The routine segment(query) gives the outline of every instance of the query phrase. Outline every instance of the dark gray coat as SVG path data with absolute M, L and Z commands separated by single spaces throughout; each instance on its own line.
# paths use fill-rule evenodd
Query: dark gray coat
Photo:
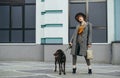
M 88 45 L 91 45 L 92 41 L 92 24 L 87 22 L 84 30 L 82 34 L 82 36 L 81 36 L 77 34 L 78 30 L 78 29 L 80 25 L 77 26 L 75 31 L 74 32 L 72 37 L 70 41 L 72 43 L 71 54 L 74 55 L 86 56 L 87 51 L 88 47 Z M 80 48 L 79 46 L 80 49 L 77 55 L 77 48 L 78 44 L 76 43 L 79 43 Z

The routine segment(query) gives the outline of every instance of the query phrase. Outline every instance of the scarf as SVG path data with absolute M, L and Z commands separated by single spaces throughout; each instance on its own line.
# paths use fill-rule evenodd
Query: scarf
M 79 25 L 78 31 L 78 35 L 82 35 L 83 31 L 84 31 L 85 25 L 81 25 L 80 27 Z

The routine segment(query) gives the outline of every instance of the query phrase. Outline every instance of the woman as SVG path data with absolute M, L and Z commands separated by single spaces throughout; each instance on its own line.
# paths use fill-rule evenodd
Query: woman
M 90 64 L 91 66 L 90 61 L 91 60 L 87 59 L 87 49 L 91 47 L 92 43 L 91 45 L 92 41 L 92 27 L 91 23 L 87 22 L 86 21 L 86 15 L 82 13 L 77 13 L 75 17 L 75 18 L 79 24 L 76 28 L 75 32 L 74 32 L 72 37 L 70 41 L 70 45 L 72 46 L 71 51 L 71 52 L 73 59 L 73 71 L 74 75 L 76 72 L 76 68 L 77 56 L 84 56 L 85 59 L 88 67 L 88 74 L 92 74 L 92 70 Z

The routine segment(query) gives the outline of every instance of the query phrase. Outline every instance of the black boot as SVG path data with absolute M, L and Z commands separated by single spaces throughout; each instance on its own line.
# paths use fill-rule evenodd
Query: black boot
M 88 69 L 88 74 L 92 74 L 92 69 Z
M 73 72 L 71 73 L 75 74 L 76 72 L 76 68 L 73 68 Z

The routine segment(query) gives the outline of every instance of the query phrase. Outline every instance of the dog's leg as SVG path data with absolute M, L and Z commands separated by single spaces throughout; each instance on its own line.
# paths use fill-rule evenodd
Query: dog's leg
M 57 70 L 57 61 L 55 59 L 55 68 L 54 72 L 58 71 Z
M 61 63 L 59 63 L 59 75 L 61 75 Z
M 64 72 L 63 66 L 64 67 L 62 62 L 61 67 L 62 72 Z
M 65 69 L 65 61 L 64 63 L 64 67 L 63 65 L 64 69 L 64 73 L 63 71 L 64 75 L 66 74 Z

